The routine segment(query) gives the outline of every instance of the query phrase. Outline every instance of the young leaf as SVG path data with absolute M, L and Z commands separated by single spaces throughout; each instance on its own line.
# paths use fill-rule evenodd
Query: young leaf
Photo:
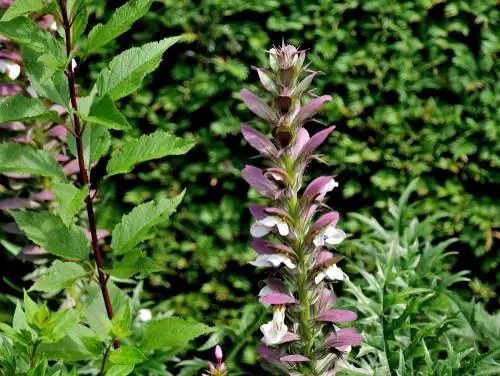
M 44 6 L 41 0 L 15 0 L 15 2 L 9 6 L 0 21 L 9 21 L 15 18 L 31 12 L 35 12 L 43 8 Z
M 77 309 L 73 309 L 68 311 L 60 311 L 51 313 L 48 322 L 44 322 L 41 333 L 42 337 L 42 341 L 48 343 L 52 342 L 56 342 L 60 340 L 73 331 L 76 326 L 81 315 L 81 310 Z
M 177 36 L 164 39 L 158 42 L 152 42 L 142 46 L 129 49 L 117 56 L 110 62 L 109 67 L 102 70 L 99 76 L 96 84 L 99 95 L 103 96 L 107 94 L 114 100 L 121 98 L 128 95 L 138 89 L 145 75 L 156 69 L 160 62 L 163 54 L 167 49 L 178 41 L 181 37 Z
M 123 304 L 113 317 L 112 322 L 112 326 L 111 331 L 113 338 L 117 339 L 121 339 L 131 335 L 130 327 L 131 319 L 130 304 L 126 303 L 128 304 Z
M 26 97 L 21 94 L 7 97 L 0 102 L 0 123 L 5 123 L 15 121 L 49 120 L 56 122 L 63 122 L 55 111 L 47 110 L 44 105 L 43 102 L 36 98 Z
M 114 228 L 112 234 L 112 240 L 111 247 L 115 255 L 123 254 L 128 252 L 145 239 L 149 237 L 151 228 L 156 225 L 166 220 L 176 209 L 182 200 L 185 193 L 185 191 L 172 199 L 163 198 L 157 201 L 151 201 L 137 206 L 129 213 L 123 216 L 120 222 Z
M 39 53 L 44 54 L 40 64 L 48 65 L 52 68 L 64 69 L 66 65 L 66 58 L 65 47 L 62 41 L 55 38 L 47 31 L 41 28 L 34 22 L 30 19 L 26 17 L 19 17 L 12 20 L 0 22 L 0 34 L 10 39 L 19 44 Z
M 52 190 L 56 197 L 58 202 L 58 213 L 65 225 L 69 227 L 72 223 L 73 218 L 83 207 L 85 203 L 85 198 L 88 193 L 88 186 L 83 187 L 80 189 L 76 188 L 72 183 L 55 183 L 52 188 Z
M 46 151 L 34 149 L 32 146 L 16 143 L 2 143 L 0 146 L 0 173 L 3 172 L 28 173 L 43 176 L 58 178 L 64 180 L 66 179 L 63 171 L 57 161 L 53 158 L 51 154 Z
M 109 359 L 110 363 L 117 365 L 134 365 L 146 361 L 147 359 L 146 355 L 140 350 L 138 348 L 131 346 L 122 346 L 122 347 L 110 353 Z
M 61 218 L 47 212 L 24 212 L 19 211 L 15 212 L 10 212 L 17 224 L 25 233 L 29 239 L 49 252 L 58 256 L 71 259 L 86 259 L 90 252 L 90 248 L 89 243 L 82 229 L 77 226 L 66 227 Z
M 162 270 L 162 268 L 158 265 L 150 258 L 146 257 L 142 252 L 138 251 L 134 251 L 126 254 L 122 260 L 113 263 L 112 269 L 106 269 L 105 271 L 106 273 L 118 278 L 129 278 L 139 273 L 139 278 L 145 278 L 150 274 Z
M 40 96 L 44 97 L 55 103 L 60 104 L 64 106 L 68 106 L 70 100 L 67 79 L 63 71 L 58 71 L 47 73 L 47 68 L 44 64 L 40 64 L 39 60 L 41 56 L 40 54 L 25 47 L 22 47 L 21 51 L 27 75 L 31 84 Z
M 199 336 L 210 332 L 211 328 L 203 324 L 195 322 L 189 322 L 177 317 L 169 317 L 161 319 L 149 321 L 145 329 L 140 348 L 144 351 L 166 348 L 167 347 L 181 347 L 191 340 Z
M 96 25 L 89 33 L 88 42 L 88 52 L 94 52 L 98 49 L 117 37 L 130 29 L 133 23 L 146 14 L 153 0 L 131 0 L 119 8 L 114 11 L 110 19 L 105 25 L 101 24 Z
M 40 277 L 30 289 L 30 291 L 39 291 L 56 294 L 63 289 L 71 287 L 75 281 L 83 277 L 88 274 L 83 267 L 73 262 L 64 262 L 57 260 L 55 260 L 47 272 Z
M 89 114 L 88 116 L 83 116 L 84 120 L 89 123 L 102 125 L 108 128 L 120 130 L 129 130 L 131 127 L 125 117 L 116 107 L 114 102 L 109 95 L 105 95 L 104 97 L 96 99 L 96 101 L 92 103 Z
M 157 131 L 151 134 L 142 136 L 138 139 L 134 139 L 126 142 L 119 148 L 113 151 L 111 158 L 107 166 L 107 175 L 110 176 L 121 173 L 127 173 L 138 163 L 171 155 L 180 155 L 184 154 L 192 148 L 195 144 L 195 140 L 181 138 L 166 132 L 161 131 Z

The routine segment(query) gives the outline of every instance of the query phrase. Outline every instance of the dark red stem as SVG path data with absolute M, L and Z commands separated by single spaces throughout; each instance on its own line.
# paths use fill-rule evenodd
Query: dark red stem
M 104 301 L 107 314 L 110 320 L 113 318 L 113 311 L 107 286 L 107 281 L 108 277 L 103 271 L 103 258 L 98 241 L 96 225 L 96 219 L 91 196 L 88 194 L 85 199 L 87 215 L 88 215 L 89 227 L 93 251 L 98 273 L 98 278 Z M 80 123 L 80 119 L 77 114 L 78 108 L 76 91 L 75 76 L 71 61 L 69 61 L 66 74 L 67 74 L 71 105 L 75 112 L 73 115 L 74 131 L 76 142 L 78 162 L 81 182 L 85 185 L 90 184 L 90 178 L 85 164 L 83 148 L 83 137 L 82 127 Z M 65 34 L 66 50 L 68 58 L 72 50 L 71 39 L 71 25 L 67 11 L 67 0 L 60 0 L 61 15 Z M 120 348 L 120 341 L 114 340 L 114 348 Z

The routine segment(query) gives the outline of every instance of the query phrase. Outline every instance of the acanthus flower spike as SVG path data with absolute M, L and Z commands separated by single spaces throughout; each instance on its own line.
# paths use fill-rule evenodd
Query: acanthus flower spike
M 269 268 L 273 277 L 266 279 L 259 293 L 259 301 L 274 312 L 272 320 L 261 326 L 263 344 L 258 351 L 273 374 L 292 375 L 334 375 L 338 355 L 347 347 L 360 341 L 360 335 L 352 329 L 340 329 L 333 326 L 356 320 L 356 313 L 332 306 L 335 300 L 329 287 L 331 282 L 338 282 L 349 278 L 336 263 L 343 257 L 332 253 L 327 249 L 339 245 L 347 236 L 338 226 L 339 213 L 332 211 L 321 215 L 318 211 L 327 207 L 324 202 L 328 193 L 339 185 L 333 176 L 321 176 L 313 180 L 303 190 L 305 169 L 319 147 L 336 127 L 331 126 L 312 135 L 304 128 L 304 123 L 313 119 L 324 103 L 332 99 L 329 95 L 319 96 L 302 105 L 304 97 L 317 73 L 303 68 L 305 53 L 294 46 L 283 44 L 279 47 L 274 47 L 269 52 L 270 68 L 257 68 L 259 79 L 272 98 L 268 104 L 246 89 L 241 92 L 242 98 L 252 112 L 267 122 L 271 131 L 272 139 L 246 125 L 240 126 L 243 136 L 267 161 L 265 168 L 247 165 L 242 172 L 243 178 L 258 192 L 270 201 L 269 205 L 253 204 L 249 208 L 254 220 L 250 230 L 253 237 L 252 245 L 258 256 L 250 263 L 257 267 Z M 300 78 L 304 71 L 308 76 Z

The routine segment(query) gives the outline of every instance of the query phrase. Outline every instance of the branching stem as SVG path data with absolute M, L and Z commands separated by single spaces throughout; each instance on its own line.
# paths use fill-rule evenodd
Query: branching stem
M 97 234 L 95 213 L 92 199 L 89 192 L 85 199 L 94 258 L 97 266 L 98 278 L 104 301 L 107 314 L 110 320 L 113 318 L 113 311 L 107 286 L 107 281 L 108 277 L 103 271 L 103 259 L 98 240 Z M 76 89 L 75 75 L 71 60 L 69 61 L 66 73 L 68 81 L 69 91 L 72 109 L 74 110 L 73 119 L 78 161 L 81 182 L 85 185 L 90 184 L 90 178 L 85 163 L 83 147 L 83 135 L 84 127 L 81 126 L 80 119 L 77 114 L 78 109 Z M 71 28 L 71 22 L 69 19 L 67 9 L 67 0 L 59 0 L 61 11 L 62 22 L 65 34 L 66 52 L 69 60 L 72 51 Z M 120 348 L 120 341 L 114 340 L 114 348 Z

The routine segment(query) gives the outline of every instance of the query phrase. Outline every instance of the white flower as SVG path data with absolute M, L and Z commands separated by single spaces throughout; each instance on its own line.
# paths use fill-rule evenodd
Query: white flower
M 150 321 L 152 318 L 152 314 L 151 310 L 147 309 L 139 309 L 138 316 L 138 320 L 142 322 Z
M 57 31 L 57 23 L 55 21 L 50 25 L 50 29 L 54 31 Z
M 72 59 L 71 64 L 73 72 L 76 68 L 77 66 L 77 63 L 75 59 Z
M 8 60 L 0 60 L 0 72 L 6 74 L 10 79 L 14 80 L 18 78 L 20 74 L 21 70 L 21 67 L 17 64 Z
M 325 278 L 332 281 L 337 280 L 341 281 L 345 279 L 348 279 L 348 276 L 343 272 L 341 268 L 337 267 L 337 265 L 332 265 L 325 269 L 326 270 L 321 271 L 316 275 L 315 279 L 315 283 L 318 284 Z
M 332 178 L 331 179 L 328 183 L 323 186 L 320 192 L 319 197 L 320 197 L 324 198 L 328 192 L 332 191 L 335 188 L 339 186 L 339 183 L 334 180 L 336 179 Z
M 258 256 L 255 261 L 249 263 L 258 267 L 279 267 L 282 263 L 290 269 L 294 269 L 296 266 L 289 257 L 282 254 L 276 253 L 278 254 L 263 254 Z
M 313 240 L 313 243 L 316 247 L 325 245 L 330 246 L 340 244 L 346 237 L 345 232 L 341 230 L 336 228 L 335 225 L 328 225 L 325 230 L 315 236 Z
M 285 236 L 289 234 L 289 229 L 288 224 L 278 217 L 272 216 L 266 216 L 252 225 L 250 231 L 252 236 L 259 238 L 264 236 L 270 233 L 274 227 L 277 227 L 278 231 L 280 235 Z
M 285 314 L 285 306 L 276 306 L 273 315 L 272 321 L 262 325 L 260 329 L 264 336 L 263 335 L 262 341 L 267 345 L 271 345 L 280 343 L 281 341 L 288 332 L 288 327 L 284 324 Z

